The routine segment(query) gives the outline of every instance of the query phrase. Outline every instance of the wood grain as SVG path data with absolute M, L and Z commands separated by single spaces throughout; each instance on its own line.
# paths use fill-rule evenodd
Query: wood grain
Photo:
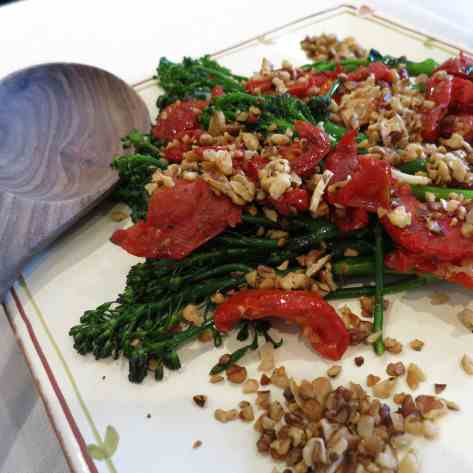
M 59 63 L 35 66 L 12 74 L 0 82 L 0 302 L 22 268 L 35 252 L 43 248 L 97 203 L 116 182 L 118 176 L 110 167 L 111 159 L 121 151 L 120 138 L 134 128 L 144 131 L 149 130 L 149 115 L 144 103 L 134 90 L 121 80 L 106 71 L 86 65 Z

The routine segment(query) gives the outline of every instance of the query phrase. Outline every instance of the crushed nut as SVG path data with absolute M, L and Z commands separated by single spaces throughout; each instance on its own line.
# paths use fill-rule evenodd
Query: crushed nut
M 271 391 L 267 390 L 265 391 L 257 391 L 257 397 L 255 402 L 257 406 L 261 409 L 267 410 L 269 408 L 271 400 Z
M 261 376 L 260 380 L 260 384 L 263 386 L 265 386 L 269 384 L 271 384 L 271 378 L 269 378 L 264 372 Z
M 396 377 L 401 376 L 405 374 L 405 367 L 403 363 L 402 362 L 398 362 L 396 363 L 389 363 L 386 369 L 386 371 L 389 376 Z
M 366 382 L 368 387 L 372 387 L 373 386 L 379 382 L 381 378 L 372 374 L 370 374 L 367 376 L 367 380 Z
M 397 383 L 397 378 L 389 378 L 385 380 L 376 384 L 372 387 L 372 391 L 374 396 L 382 399 L 386 399 L 390 397 L 394 391 Z
M 461 365 L 466 374 L 471 375 L 473 375 L 473 360 L 468 354 L 464 354 L 461 360 Z
M 387 351 L 393 354 L 398 354 L 402 352 L 402 344 L 397 340 L 393 338 L 389 337 L 388 337 L 384 339 L 384 344 Z
M 447 385 L 445 384 L 440 384 L 436 383 L 435 385 L 434 383 L 434 390 L 436 394 L 440 394 L 446 389 Z
M 240 384 L 244 382 L 246 380 L 247 376 L 247 371 L 245 367 L 240 366 L 236 364 L 234 364 L 227 369 L 226 372 L 227 379 L 231 382 L 235 384 Z
M 417 389 L 420 383 L 426 380 L 426 377 L 423 371 L 414 363 L 410 363 L 407 370 L 407 376 L 406 381 L 410 389 L 415 390 Z
M 248 394 L 257 392 L 259 388 L 258 380 L 254 379 L 247 379 L 244 383 L 242 389 L 244 394 Z
M 279 367 L 274 370 L 272 374 L 270 379 L 272 384 L 282 389 L 285 389 L 289 387 L 289 379 L 287 375 L 286 371 L 284 367 Z
M 360 367 L 364 364 L 364 360 L 365 361 L 363 356 L 358 356 L 354 358 L 354 362 L 356 366 Z
M 373 315 L 374 303 L 374 297 L 362 296 L 359 299 L 362 312 L 362 315 L 366 317 L 372 317 Z
M 342 366 L 338 365 L 332 365 L 327 371 L 327 375 L 332 378 L 336 378 L 341 372 L 342 370 Z
M 217 409 L 214 414 L 215 419 L 220 422 L 225 423 L 235 420 L 238 418 L 239 414 L 238 410 L 234 409 L 228 410 L 228 411 L 221 409 Z
M 416 351 L 421 351 L 423 348 L 425 344 L 422 340 L 418 339 L 413 339 L 409 344 L 412 349 Z
M 273 369 L 275 364 L 274 357 L 274 348 L 272 343 L 268 342 L 263 345 L 259 351 L 261 363 L 258 367 L 258 371 L 269 371 Z
M 209 381 L 211 382 L 209 383 L 215 384 L 223 381 L 224 379 L 225 378 L 221 375 L 211 375 Z
M 430 300 L 432 305 L 440 305 L 445 304 L 450 300 L 449 295 L 441 292 L 436 292 L 431 295 Z
M 473 310 L 466 308 L 461 311 L 458 315 L 460 319 L 463 324 L 468 330 L 473 331 Z
M 205 407 L 206 402 L 207 400 L 207 396 L 203 395 L 195 395 L 194 397 L 193 395 L 193 400 L 196 405 L 202 408 Z
M 197 449 L 201 447 L 203 443 L 202 442 L 201 440 L 197 440 L 193 443 L 192 447 L 193 449 Z
M 246 422 L 250 422 L 254 420 L 255 416 L 254 415 L 253 406 L 252 408 L 251 404 L 247 403 L 247 405 L 241 406 L 240 405 L 241 409 L 239 415 L 240 419 Z

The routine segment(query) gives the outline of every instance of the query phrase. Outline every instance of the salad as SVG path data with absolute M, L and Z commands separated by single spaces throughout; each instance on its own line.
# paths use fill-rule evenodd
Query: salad
M 317 354 L 338 361 L 350 345 L 371 342 L 377 355 L 394 345 L 383 332 L 384 296 L 445 280 L 473 289 L 473 59 L 462 54 L 439 65 L 432 59 L 416 62 L 362 49 L 352 38 L 339 42 L 326 35 L 304 39 L 301 44 L 312 62 L 297 67 L 285 62 L 277 68 L 264 58 L 260 70 L 249 78 L 237 75 L 207 56 L 177 63 L 161 58 L 156 76 L 164 93 L 158 99 L 159 114 L 148 135 L 133 131 L 122 141 L 127 152 L 111 163 L 121 177 L 114 196 L 129 205 L 133 225 L 115 232 L 110 240 L 139 259 L 129 272 L 123 292 L 116 299 L 87 311 L 70 331 L 79 354 L 92 353 L 96 359 L 125 356 L 129 362 L 129 381 L 140 384 L 149 373 L 160 381 L 166 369 L 180 368 L 179 347 L 195 339 L 221 346 L 223 336 L 236 327 L 243 347 L 219 360 L 210 372 L 214 375 L 229 368 L 262 340 L 278 347 L 283 340 L 274 340 L 270 332 L 270 316 L 298 324 Z M 371 320 L 355 321 L 347 311 L 338 314 L 329 301 L 359 297 Z

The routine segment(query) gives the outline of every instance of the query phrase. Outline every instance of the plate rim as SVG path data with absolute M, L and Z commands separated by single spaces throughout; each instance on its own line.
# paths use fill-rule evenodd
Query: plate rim
M 48 418 L 59 443 L 67 464 L 72 473 L 100 473 L 95 462 L 88 452 L 86 443 L 63 394 L 58 386 L 63 398 L 61 402 L 60 396 L 53 386 L 56 396 L 52 401 L 46 393 L 43 384 L 45 380 L 40 379 L 31 357 L 38 356 L 50 387 L 52 380 L 57 384 L 53 370 L 49 366 L 46 356 L 41 351 L 41 346 L 32 327 L 19 290 L 14 286 L 9 292 L 9 302 L 4 301 L 0 304 L 5 313 L 32 377 L 33 383 L 44 406 Z M 402 30 L 436 43 L 434 47 L 445 50 L 451 53 L 462 51 L 473 55 L 473 51 L 460 43 L 452 42 L 441 35 L 434 35 L 403 22 L 390 15 L 385 15 L 376 11 L 367 15 L 359 14 L 359 6 L 353 3 L 342 3 L 296 19 L 272 29 L 209 54 L 213 58 L 223 57 L 230 52 L 255 42 L 260 42 L 269 36 L 290 27 L 315 18 L 331 14 L 336 15 L 347 13 L 365 18 L 395 29 Z M 68 441 L 58 425 L 51 405 L 51 401 L 59 403 L 60 412 L 55 414 L 65 416 L 81 454 L 82 461 L 80 465 L 88 467 L 85 471 L 79 464 L 79 460 L 71 449 L 73 445 L 68 445 Z M 15 306 L 25 327 L 34 350 L 28 350 L 25 346 L 16 318 L 12 316 L 9 304 Z M 143 91 L 156 84 L 156 80 L 152 75 L 142 80 L 129 84 L 138 92 Z M 20 279 L 21 292 L 30 292 L 25 278 L 21 274 Z M 114 466 L 109 464 L 111 473 L 116 473 Z M 31 294 L 32 303 L 35 301 Z

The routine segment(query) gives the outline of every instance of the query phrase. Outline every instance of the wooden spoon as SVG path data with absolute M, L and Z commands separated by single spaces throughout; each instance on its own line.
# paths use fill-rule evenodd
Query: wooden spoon
M 146 106 L 134 90 L 124 82 L 106 71 L 87 65 L 56 63 L 31 67 L 12 74 L 0 81 L 0 302 L 19 274 L 22 268 L 35 252 L 43 248 L 92 208 L 116 182 L 118 174 L 110 168 L 111 159 L 121 151 L 120 138 L 135 128 L 145 132 L 149 130 L 150 119 Z

